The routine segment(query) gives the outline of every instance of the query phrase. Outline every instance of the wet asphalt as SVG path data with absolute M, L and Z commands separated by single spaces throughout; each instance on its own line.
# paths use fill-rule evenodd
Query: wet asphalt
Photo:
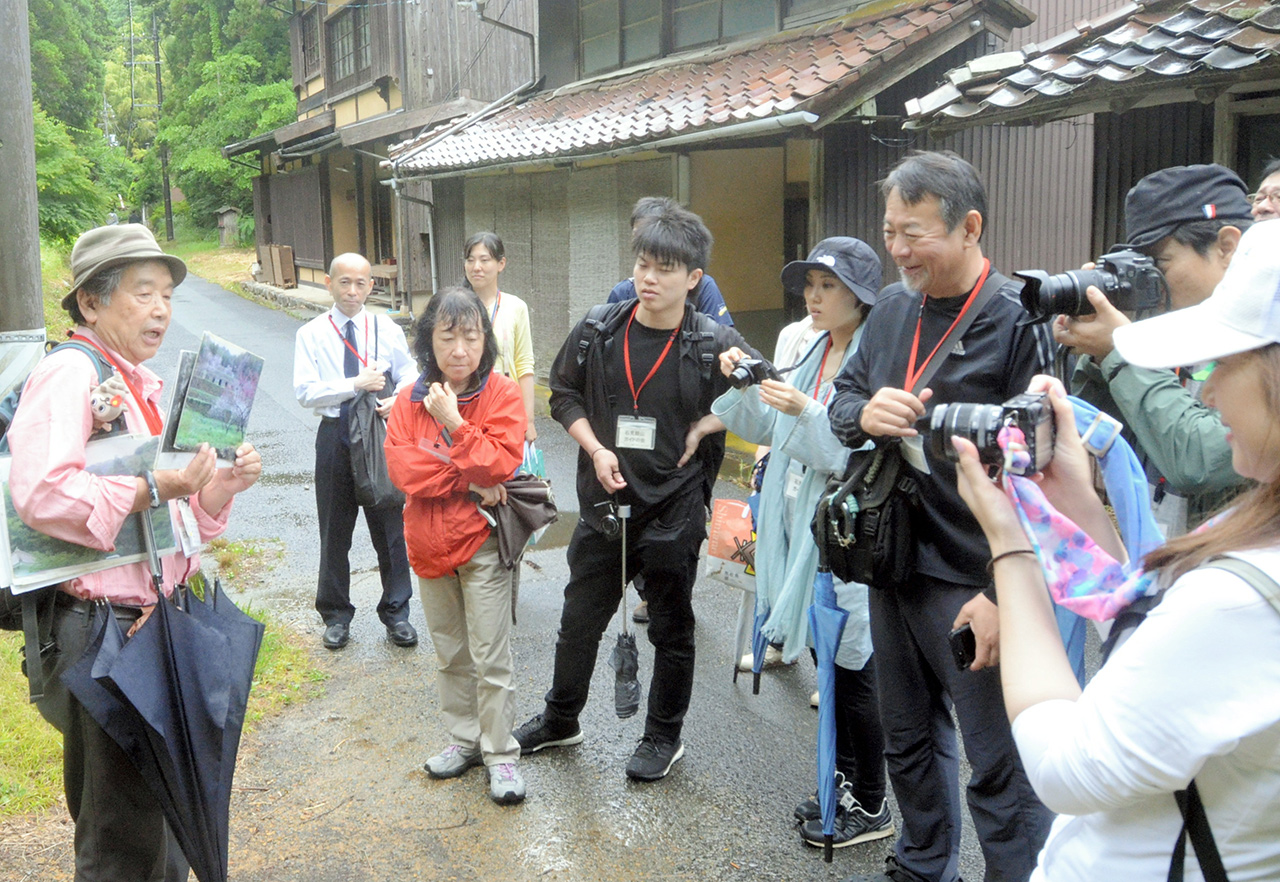
M 272 717 L 245 738 L 232 806 L 231 879 L 236 880 L 609 880 L 835 880 L 881 869 L 892 838 L 839 850 L 830 865 L 801 841 L 791 816 L 794 805 L 813 790 L 816 715 L 807 702 L 816 680 L 809 661 L 765 673 L 759 695 L 752 695 L 750 674 L 733 681 L 734 638 L 742 592 L 714 578 L 700 578 L 695 591 L 698 655 L 693 698 L 684 731 L 685 755 L 664 781 L 639 785 L 624 778 L 623 767 L 643 728 L 643 713 L 620 722 L 612 710 L 612 670 L 604 664 L 622 620 L 617 615 L 602 642 L 589 703 L 581 720 L 585 743 L 522 759 L 530 797 L 520 807 L 502 808 L 490 802 L 482 769 L 449 781 L 431 781 L 422 770 L 424 760 L 448 742 L 437 712 L 434 656 L 420 607 L 414 602 L 410 620 L 423 638 L 416 650 L 391 647 L 373 609 L 379 593 L 376 562 L 363 522 L 357 526 L 351 558 L 356 615 L 349 647 L 337 653 L 320 649 L 321 621 L 312 608 L 318 546 L 312 474 L 316 418 L 296 404 L 292 388 L 293 335 L 306 318 L 250 302 L 191 275 L 175 294 L 173 324 L 152 367 L 164 378 L 175 376 L 179 350 L 196 348 L 205 329 L 263 356 L 266 362 L 248 430 L 265 463 L 262 481 L 237 500 L 227 537 L 278 542 L 283 555 L 262 585 L 232 587 L 236 600 L 268 608 L 313 643 L 316 661 L 328 676 L 323 695 Z M 566 568 L 564 546 L 577 516 L 573 490 L 574 444 L 557 424 L 541 415 L 536 425 L 563 519 L 524 560 L 515 639 L 517 723 L 538 711 L 549 681 Z M 961 871 L 970 880 L 982 879 L 982 860 L 967 819 Z M 646 687 L 653 656 L 640 625 L 641 681 Z M 743 488 L 721 481 L 716 495 L 744 498 Z

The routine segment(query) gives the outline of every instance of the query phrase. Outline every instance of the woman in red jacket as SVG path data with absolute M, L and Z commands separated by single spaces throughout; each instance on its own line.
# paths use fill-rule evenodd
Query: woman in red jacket
M 399 394 L 391 412 L 385 446 L 390 479 L 408 496 L 404 513 L 406 545 L 411 566 L 419 578 L 419 594 L 439 664 L 438 687 L 441 709 L 452 743 L 425 764 L 432 778 L 453 778 L 482 763 L 488 768 L 491 798 L 500 804 L 516 804 L 525 798 L 525 784 L 516 766 L 520 747 L 512 735 L 515 710 L 510 643 L 512 573 L 500 563 L 497 540 L 479 507 L 505 503 L 503 481 L 511 477 L 521 462 L 526 419 L 519 386 L 493 369 L 498 350 L 488 315 L 474 292 L 452 287 L 435 294 L 416 325 L 414 348 L 422 373 L 417 382 Z

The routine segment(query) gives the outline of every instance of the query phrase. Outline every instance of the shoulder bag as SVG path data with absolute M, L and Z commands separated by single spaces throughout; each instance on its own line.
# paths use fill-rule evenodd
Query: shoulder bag
M 905 584 L 914 574 L 916 561 L 915 520 L 920 501 L 919 481 L 913 469 L 902 458 L 899 438 L 880 440 L 873 449 L 853 451 L 844 476 L 830 480 L 810 528 L 832 574 L 846 582 L 856 582 L 891 590 Z M 936 354 L 910 391 L 918 395 L 1007 278 L 992 270 L 968 311 L 940 342 Z

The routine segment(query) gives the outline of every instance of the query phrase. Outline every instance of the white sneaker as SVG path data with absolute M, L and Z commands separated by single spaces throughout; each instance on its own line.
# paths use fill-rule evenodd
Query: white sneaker
M 780 648 L 768 644 L 762 669 L 780 666 L 784 664 L 782 653 Z M 743 672 L 752 672 L 754 664 L 754 658 L 752 653 L 748 653 L 743 655 L 738 664 L 739 670 Z
M 524 801 L 526 794 L 526 785 L 515 763 L 499 763 L 488 767 L 490 783 L 490 795 L 493 801 L 501 805 L 514 805 Z

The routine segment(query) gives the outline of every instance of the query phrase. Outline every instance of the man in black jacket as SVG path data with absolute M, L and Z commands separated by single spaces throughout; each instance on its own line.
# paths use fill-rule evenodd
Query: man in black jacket
M 626 768 L 627 776 L 642 781 L 660 780 L 683 754 L 680 732 L 690 699 L 694 669 L 694 617 L 691 599 L 714 472 L 707 468 L 707 458 L 723 456 L 723 444 L 708 435 L 720 422 L 709 414 L 711 402 L 728 387 L 716 364 L 716 355 L 734 345 L 749 349 L 737 332 L 698 313 L 687 299 L 702 277 L 711 244 L 711 234 L 696 215 L 674 205 L 633 233 L 637 300 L 596 308 L 571 332 L 553 364 L 549 380 L 551 413 L 579 444 L 577 485 L 581 518 L 567 551 L 570 570 L 556 651 L 553 681 L 544 710 L 514 732 L 524 754 L 583 741 L 577 718 L 586 702 L 600 639 L 617 606 L 624 582 L 645 573 L 651 621 L 647 634 L 655 652 L 645 733 Z M 616 524 L 620 506 L 630 506 L 626 550 L 620 547 Z
M 929 473 L 918 473 L 923 504 L 916 523 L 917 574 L 906 586 L 892 590 L 871 586 L 870 609 L 890 777 L 902 816 L 902 832 L 884 873 L 869 878 L 878 882 L 956 882 L 961 830 L 957 743 L 949 706 L 954 705 L 972 772 L 967 799 L 986 862 L 986 879 L 1015 882 L 1029 878 L 1053 817 L 1033 793 L 1015 750 L 996 672 L 999 614 L 986 593 L 989 548 L 975 519 L 958 495 L 954 464 L 931 453 L 917 428 L 927 406 L 956 402 L 999 403 L 1026 389 L 1030 378 L 1050 364 L 1051 342 L 1045 325 L 1020 326 L 1019 286 L 994 273 L 980 246 L 986 210 L 983 186 L 971 164 L 951 153 L 913 153 L 883 180 L 885 249 L 899 267 L 902 282 L 884 289 L 868 319 L 861 347 L 835 381 L 836 394 L 829 409 L 833 432 L 849 447 L 898 441 L 927 463 Z M 949 352 L 936 351 L 944 335 L 963 318 L 991 273 L 1001 284 Z M 949 650 L 948 631 L 969 623 L 977 639 L 977 657 L 970 670 L 958 671 Z M 909 391 L 932 359 L 944 359 L 926 387 L 917 396 Z

